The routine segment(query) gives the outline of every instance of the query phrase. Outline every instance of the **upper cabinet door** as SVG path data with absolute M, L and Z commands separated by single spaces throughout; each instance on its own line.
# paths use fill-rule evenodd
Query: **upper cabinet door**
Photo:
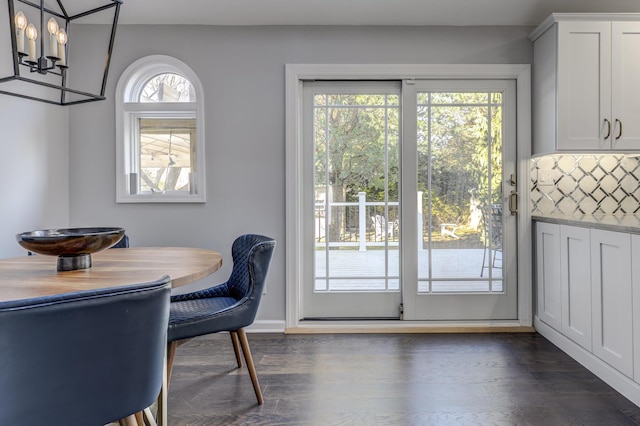
M 640 96 L 640 55 L 640 22 L 637 16 L 622 15 L 612 22 L 610 15 L 586 19 L 570 14 L 554 14 L 551 25 L 548 19 L 531 34 L 534 44 L 533 93 L 533 114 L 534 154 L 543 154 L 557 152 L 588 152 L 609 151 L 626 152 L 640 150 Z
M 613 121 L 611 141 L 613 150 L 631 150 L 640 149 L 640 120 L 638 120 L 640 109 L 640 54 L 640 22 L 612 22 L 612 110 L 611 117 Z
M 575 22 L 558 22 L 558 50 L 557 54 L 558 68 L 558 86 L 557 147 L 558 151 L 593 150 L 610 149 L 615 123 L 611 123 L 611 22 L 599 22 L 591 21 Z

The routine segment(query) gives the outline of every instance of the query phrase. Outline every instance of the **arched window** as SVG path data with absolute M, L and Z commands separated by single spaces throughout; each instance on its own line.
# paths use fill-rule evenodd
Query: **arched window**
M 203 90 L 199 80 L 195 74 L 186 64 L 172 57 L 161 55 L 154 55 L 140 59 L 129 66 L 119 79 L 116 90 L 117 174 L 116 183 L 117 187 L 116 194 L 118 203 L 171 202 L 205 202 L 205 186 Z

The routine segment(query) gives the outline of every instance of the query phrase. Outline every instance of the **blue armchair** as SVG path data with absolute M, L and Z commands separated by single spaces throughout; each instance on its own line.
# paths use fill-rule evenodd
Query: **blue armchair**
M 230 332 L 238 367 L 242 366 L 239 347 L 240 343 L 258 402 L 263 405 L 263 398 L 244 327 L 251 325 L 255 318 L 264 288 L 267 274 L 276 244 L 274 239 L 260 235 L 249 234 L 238 237 L 232 245 L 233 269 L 228 281 L 210 288 L 171 297 L 167 354 L 168 380 L 170 380 L 173 361 L 176 348 L 181 341 L 198 336 L 226 331 Z
M 125 233 L 120 241 L 119 241 L 113 246 L 110 248 L 128 248 L 129 246 L 129 238 Z
M 170 281 L 167 276 L 155 282 L 97 290 L 76 292 L 0 303 L 0 424 L 29 426 L 52 425 L 100 425 L 119 420 L 121 424 L 136 424 L 135 416 L 155 401 L 161 389 L 169 311 Z

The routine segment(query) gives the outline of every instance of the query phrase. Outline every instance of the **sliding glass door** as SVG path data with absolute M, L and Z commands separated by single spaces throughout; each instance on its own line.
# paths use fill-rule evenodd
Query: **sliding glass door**
M 404 87 L 403 94 L 414 105 L 410 112 L 416 115 L 407 119 L 413 129 L 405 128 L 404 148 L 415 153 L 415 162 L 406 162 L 403 172 L 415 178 L 402 181 L 408 183 L 404 190 L 414 192 L 408 185 L 415 185 L 419 214 L 417 226 L 418 242 L 415 254 L 408 251 L 404 254 L 413 261 L 408 267 L 417 279 L 404 281 L 405 300 L 409 300 L 406 318 L 425 320 L 488 320 L 517 318 L 516 245 L 516 218 L 509 208 L 509 200 L 515 196 L 515 85 L 513 81 L 486 81 L 441 80 L 437 81 L 419 81 Z M 410 113 L 407 105 L 404 116 Z
M 515 85 L 513 81 L 483 80 L 409 80 L 402 82 L 310 82 L 304 84 L 305 187 L 309 194 L 306 204 L 305 259 L 309 259 L 313 273 L 303 285 L 303 310 L 306 319 L 320 319 L 490 320 L 517 318 L 517 305 L 515 217 L 508 208 L 515 178 Z
M 399 175 L 400 83 L 334 83 L 305 83 L 305 120 L 307 136 L 305 147 L 313 150 L 313 205 L 309 212 L 313 225 L 312 237 L 307 246 L 314 263 L 313 285 L 305 286 L 304 295 L 306 318 L 398 318 L 400 314 L 400 282 Z

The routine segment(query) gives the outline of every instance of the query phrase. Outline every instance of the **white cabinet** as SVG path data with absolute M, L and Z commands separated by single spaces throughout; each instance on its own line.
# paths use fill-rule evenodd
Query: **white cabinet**
M 540 222 L 536 222 L 536 263 L 537 313 L 538 319 L 628 377 L 634 378 L 634 340 L 636 347 L 636 378 L 640 383 L 640 315 L 633 316 L 633 305 L 640 307 L 640 262 L 632 262 L 632 236 L 627 233 L 616 232 Z M 640 235 L 633 235 L 635 257 L 640 257 Z M 632 270 L 636 292 L 632 291 Z
M 537 331 L 640 407 L 640 235 L 562 224 L 554 224 L 536 221 L 536 259 L 537 309 L 534 321 Z M 553 287 L 560 289 L 560 302 L 556 301 L 557 291 Z
M 537 298 L 537 314 L 540 320 L 559 331 L 561 330 L 562 297 L 560 282 L 560 226 L 555 224 L 536 222 L 536 276 Z
M 534 153 L 539 154 L 560 151 L 623 151 L 640 149 L 640 121 L 636 119 L 640 111 L 640 101 L 636 95 L 640 89 L 640 58 L 637 54 L 640 48 L 640 22 L 626 21 L 621 22 L 593 17 L 588 20 L 578 20 L 572 14 L 554 14 L 551 21 L 547 20 L 531 34 L 534 42 L 533 102 Z
M 557 150 L 594 150 L 609 149 L 611 145 L 611 120 L 611 22 L 559 22 L 557 26 L 557 63 L 558 77 L 557 99 L 558 105 Z
M 539 319 L 586 349 L 591 350 L 591 319 L 592 312 L 591 271 L 587 261 L 590 257 L 590 229 L 540 222 L 536 222 L 536 260 L 537 314 Z
M 612 149 L 617 150 L 633 150 L 640 149 L 640 121 L 638 117 L 640 110 L 640 100 L 637 95 L 640 91 L 640 46 L 640 22 L 612 22 L 612 91 L 611 116 L 615 130 L 611 135 Z M 617 124 L 615 120 L 620 120 Z
M 631 238 L 630 234 L 592 229 L 591 234 L 591 258 L 593 333 L 592 350 L 595 355 L 629 377 L 633 377 L 633 310 L 631 273 L 632 269 L 631 256 Z
M 631 238 L 632 249 L 631 247 L 632 265 L 632 281 L 633 303 L 633 307 L 640 307 L 640 235 L 632 235 Z M 637 314 L 640 310 L 636 309 L 636 313 L 633 318 L 634 368 L 634 380 L 640 384 L 640 314 Z
M 590 230 L 586 228 L 562 225 L 560 229 L 560 253 L 561 275 L 560 284 L 562 295 L 562 311 L 561 330 L 563 334 L 584 348 L 590 351 L 592 347 L 592 307 L 591 272 L 588 263 L 590 256 Z

